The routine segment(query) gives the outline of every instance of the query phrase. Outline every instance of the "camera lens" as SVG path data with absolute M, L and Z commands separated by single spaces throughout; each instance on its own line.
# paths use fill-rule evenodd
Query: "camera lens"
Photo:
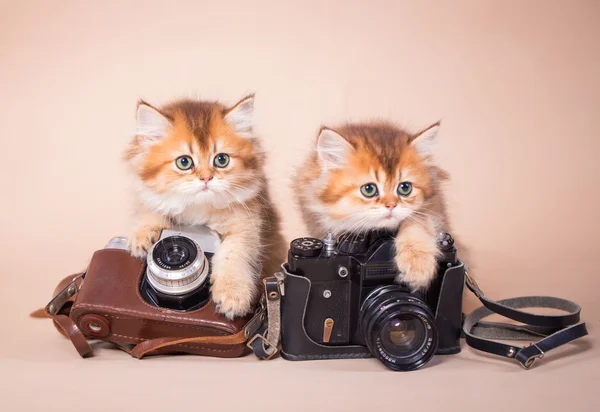
M 381 330 L 380 335 L 382 344 L 385 350 L 396 354 L 399 356 L 406 356 L 419 350 L 424 345 L 425 329 L 424 324 L 416 317 L 412 317 L 408 315 L 399 315 L 387 321 Z
M 168 246 L 163 252 L 163 260 L 169 264 L 175 266 L 180 265 L 187 260 L 190 252 L 186 249 L 181 247 L 177 244 L 173 244 Z
M 428 306 L 423 300 L 397 285 L 389 285 L 375 289 L 364 301 L 361 309 L 360 320 L 361 329 L 368 347 L 372 354 L 388 367 L 397 371 L 408 371 L 417 369 L 425 365 L 433 356 L 437 350 L 438 338 L 433 316 Z
M 170 295 L 180 295 L 185 294 L 198 288 L 204 284 L 208 276 L 209 266 L 204 252 L 199 244 L 192 239 L 184 236 L 177 235 L 167 237 L 154 244 L 147 256 L 147 279 L 151 286 L 158 291 Z

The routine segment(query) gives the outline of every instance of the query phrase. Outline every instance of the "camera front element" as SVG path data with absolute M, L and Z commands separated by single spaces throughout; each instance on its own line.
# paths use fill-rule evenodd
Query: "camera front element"
M 398 355 L 404 357 L 409 355 L 422 347 L 425 340 L 425 325 L 416 317 L 405 314 L 399 314 L 389 320 L 382 326 L 381 335 L 381 343 L 385 350 L 389 352 L 394 352 Z

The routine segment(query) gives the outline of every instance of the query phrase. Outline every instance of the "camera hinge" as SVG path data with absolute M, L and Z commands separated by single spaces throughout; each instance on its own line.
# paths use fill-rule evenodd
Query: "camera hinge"
M 57 314 L 70 299 L 78 293 L 81 288 L 83 284 L 83 279 L 86 273 L 82 273 L 75 276 L 68 285 L 64 288 L 46 305 L 45 310 L 48 315 L 53 316 Z

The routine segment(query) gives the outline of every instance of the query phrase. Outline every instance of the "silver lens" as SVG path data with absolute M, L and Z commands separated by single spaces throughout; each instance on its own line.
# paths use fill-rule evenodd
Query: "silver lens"
M 154 244 L 148 253 L 146 274 L 148 282 L 158 291 L 171 295 L 181 295 L 194 290 L 204 284 L 208 276 L 209 265 L 202 247 L 193 239 L 182 235 L 165 237 Z

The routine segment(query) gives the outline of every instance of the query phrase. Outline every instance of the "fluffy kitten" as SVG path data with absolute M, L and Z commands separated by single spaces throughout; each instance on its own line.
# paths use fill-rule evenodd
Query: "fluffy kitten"
M 435 275 L 437 267 L 436 259 L 439 252 L 435 235 L 446 226 L 446 214 L 440 186 L 441 181 L 447 179 L 447 174 L 432 163 L 432 144 L 439 128 L 439 122 L 416 134 L 411 134 L 387 122 L 373 122 L 363 124 L 347 124 L 335 129 L 322 128 L 316 144 L 316 150 L 297 171 L 293 186 L 304 220 L 312 236 L 321 237 L 329 230 L 337 234 L 344 231 L 362 232 L 374 229 L 400 229 L 396 238 L 396 261 L 400 274 L 397 280 L 406 282 L 414 289 L 426 289 Z
M 274 274 L 285 257 L 285 243 L 280 231 L 280 219 L 271 201 L 264 171 L 264 153 L 257 138 L 253 133 L 253 96 L 248 96 L 229 109 L 218 102 L 186 100 L 177 101 L 158 109 L 140 101 L 137 110 L 137 133 L 124 154 L 135 175 L 137 188 L 137 224 L 130 238 L 131 253 L 137 257 L 144 257 L 150 247 L 158 238 L 161 230 L 167 227 L 189 225 L 206 225 L 218 233 L 223 243 L 212 259 L 211 292 L 218 311 L 231 318 L 249 313 L 258 294 L 261 274 Z

